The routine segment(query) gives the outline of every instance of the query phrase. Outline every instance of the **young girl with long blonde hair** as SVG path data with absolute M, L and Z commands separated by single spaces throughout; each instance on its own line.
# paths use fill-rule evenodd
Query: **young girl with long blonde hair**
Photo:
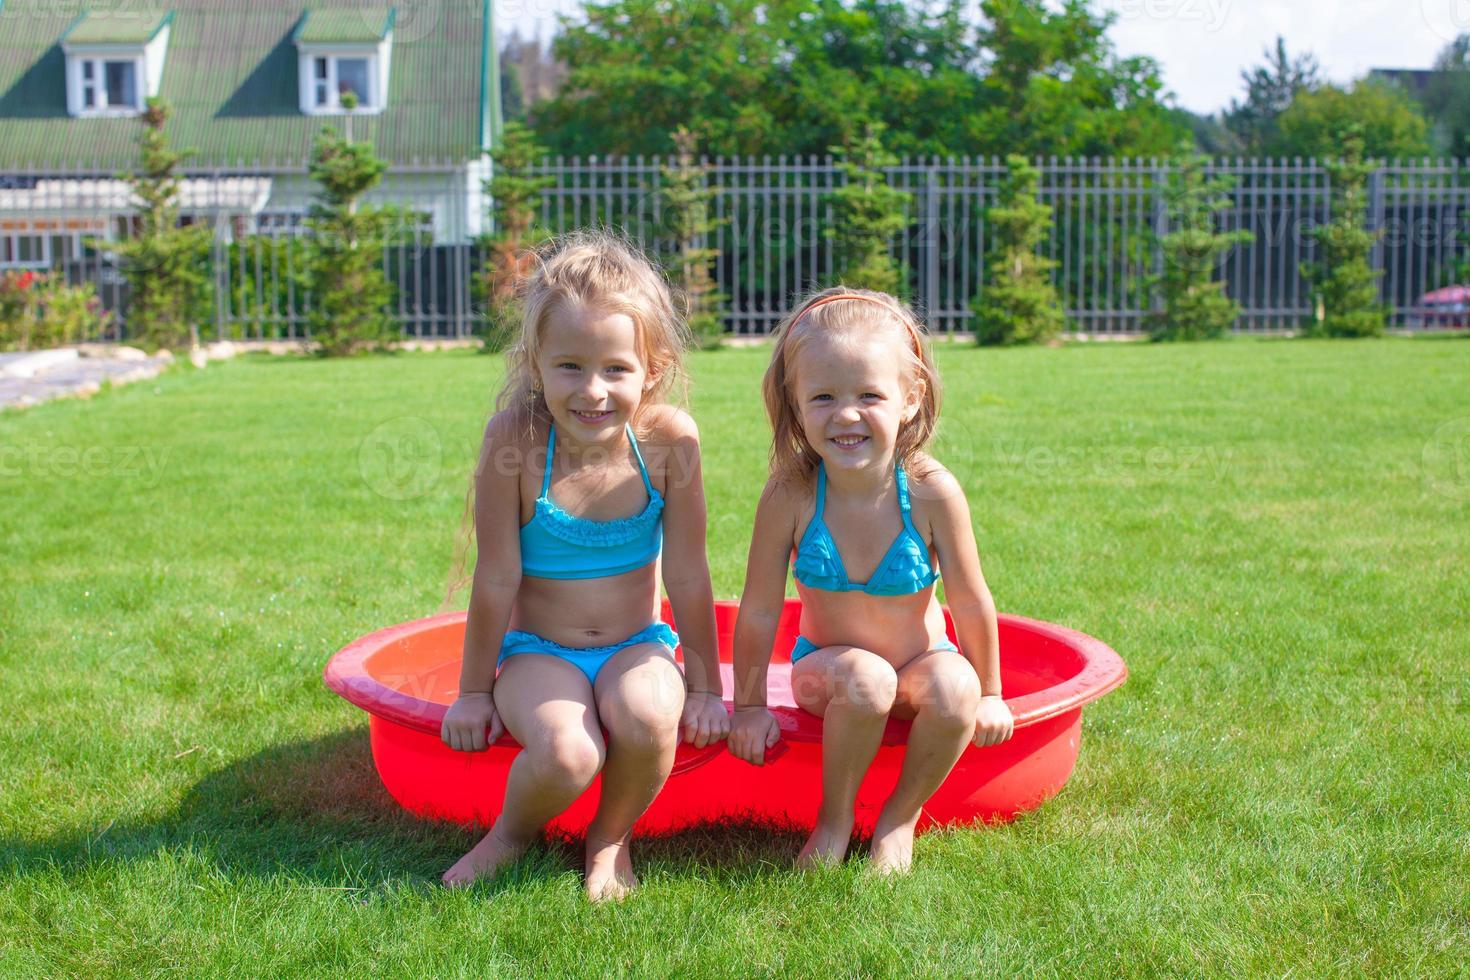
M 913 719 L 898 783 L 877 818 L 871 850 L 872 868 L 885 873 L 908 870 L 920 808 L 945 778 L 968 744 L 993 745 L 1010 738 L 1013 720 L 1000 691 L 996 610 L 980 569 L 966 496 L 956 478 L 925 452 L 939 415 L 940 384 L 924 330 L 912 311 L 887 294 L 838 287 L 814 294 L 780 325 L 764 386 L 764 401 L 774 432 L 770 477 L 758 506 L 734 642 L 736 712 L 728 746 L 736 756 L 758 765 L 780 736 L 776 721 L 765 705 L 766 677 L 790 563 L 802 602 L 799 639 L 791 652 L 792 690 L 799 705 L 823 718 L 822 801 L 815 828 L 798 857 L 798 865 L 842 860 L 854 826 L 856 796 L 890 717 Z M 933 584 L 942 572 L 959 645 L 949 642 Z
M 485 837 L 442 876 L 446 885 L 464 886 L 516 859 L 553 819 L 602 774 L 601 800 L 586 836 L 585 889 L 592 900 L 621 897 L 636 884 L 628 851 L 629 832 L 668 778 L 680 736 L 700 747 L 724 737 L 729 728 L 718 669 L 713 601 L 705 547 L 706 519 L 697 428 L 687 414 L 665 402 L 681 381 L 688 331 L 676 314 L 664 279 L 635 248 L 609 235 L 584 233 L 558 242 L 540 262 L 528 285 L 523 323 L 477 465 L 473 513 L 477 543 L 458 697 L 446 714 L 440 736 L 454 750 L 481 751 L 507 730 L 523 747 L 510 768 L 502 810 Z M 682 636 L 685 668 L 682 676 L 673 655 L 681 640 L 659 617 L 659 557 L 663 582 Z

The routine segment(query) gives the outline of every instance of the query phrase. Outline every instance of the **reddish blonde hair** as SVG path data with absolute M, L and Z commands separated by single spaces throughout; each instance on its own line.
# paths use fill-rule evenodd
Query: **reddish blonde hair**
M 894 458 L 906 468 L 927 448 L 936 428 L 941 399 L 941 388 L 927 333 L 913 309 L 887 293 L 836 286 L 805 297 L 777 327 L 771 362 L 763 380 L 763 397 L 773 433 L 770 463 L 771 476 L 810 486 L 816 472 L 819 458 L 802 428 L 793 396 L 797 357 L 809 338 L 816 335 L 838 336 L 859 341 L 887 338 L 898 339 L 909 383 L 923 386 L 917 413 L 899 429 Z

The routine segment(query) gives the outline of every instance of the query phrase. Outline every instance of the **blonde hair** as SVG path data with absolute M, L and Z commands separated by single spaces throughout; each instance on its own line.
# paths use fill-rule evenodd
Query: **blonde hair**
M 687 394 L 685 355 L 693 345 L 692 333 L 675 308 L 668 282 L 642 251 L 625 237 L 606 230 L 580 230 L 548 242 L 530 257 L 531 273 L 518 289 L 524 309 L 519 334 L 506 355 L 507 373 L 495 400 L 494 413 L 508 411 L 529 435 L 538 421 L 549 422 L 552 417 L 536 379 L 535 366 L 546 321 L 557 311 L 570 307 L 627 315 L 635 325 L 635 350 L 646 368 L 651 386 L 645 390 L 631 421 L 636 432 L 645 410 L 676 395 L 682 401 Z M 448 610 L 455 594 L 473 579 L 467 570 L 469 550 L 474 539 L 474 506 L 476 482 L 487 460 L 483 446 L 466 494 L 458 544 L 442 608 Z
M 896 461 L 908 468 L 927 447 L 936 429 L 942 391 L 926 330 L 913 309 L 887 293 L 837 286 L 806 296 L 778 326 L 771 361 L 763 380 L 764 401 L 773 432 L 769 471 L 773 477 L 810 486 L 820 459 L 804 433 L 793 397 L 797 357 L 808 339 L 819 334 L 866 341 L 887 336 L 897 340 L 910 384 L 921 384 L 923 389 L 916 415 L 900 427 L 895 448 Z
M 690 330 L 675 308 L 668 281 L 637 247 L 622 236 L 603 230 L 584 230 L 553 240 L 534 255 L 532 272 L 523 285 L 524 311 L 519 335 L 507 353 L 507 375 L 494 403 L 496 411 L 511 409 L 528 428 L 551 417 L 533 370 L 547 319 L 555 312 L 570 307 L 627 315 L 635 324 L 635 347 L 653 386 L 646 391 L 633 418 L 635 428 L 646 407 L 686 394 L 685 354 L 694 345 Z

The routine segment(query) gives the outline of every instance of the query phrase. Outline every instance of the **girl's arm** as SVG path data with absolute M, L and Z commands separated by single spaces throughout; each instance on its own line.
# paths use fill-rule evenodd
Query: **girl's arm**
M 723 703 L 713 596 L 706 548 L 707 510 L 703 489 L 698 430 L 693 420 L 683 411 L 671 411 L 664 422 L 665 438 L 670 447 L 665 482 L 663 576 L 665 589 L 677 624 L 683 650 L 687 693 L 683 718 L 684 739 L 700 747 L 725 737 L 729 729 L 729 718 Z
M 505 412 L 490 419 L 476 471 L 474 515 L 477 552 L 466 624 L 458 700 L 447 710 L 440 737 L 454 749 L 478 751 L 497 740 L 502 729 L 492 698 L 497 659 L 521 580 L 521 565 L 519 548 L 521 443 L 515 432 L 515 421 Z
M 982 574 L 968 504 L 962 488 L 952 474 L 938 468 L 933 474 L 926 476 L 926 497 L 932 501 L 930 525 L 944 583 L 946 599 L 954 624 L 960 649 L 975 669 L 980 681 L 982 698 L 974 740 L 977 745 L 997 744 L 1009 738 L 1012 732 L 1012 718 L 1002 696 L 1000 669 L 997 614 L 992 596 Z
M 735 717 L 730 739 L 730 750 L 738 757 L 758 765 L 764 762 L 764 752 L 779 739 L 779 727 L 766 706 L 767 676 L 773 646 L 784 603 L 786 574 L 793 542 L 796 510 L 792 496 L 772 480 L 766 487 L 758 504 L 748 557 L 746 577 L 734 635 L 734 688 Z

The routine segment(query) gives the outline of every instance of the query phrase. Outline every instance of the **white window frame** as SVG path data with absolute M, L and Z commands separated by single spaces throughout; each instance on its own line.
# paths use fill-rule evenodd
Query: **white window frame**
M 0 230 L 0 269 L 49 270 L 58 261 L 74 261 L 83 255 L 83 234 L 75 232 L 56 232 L 44 230 Z M 31 260 L 22 260 L 19 256 L 21 238 L 37 239 L 39 243 L 39 255 Z M 53 255 L 52 238 L 70 239 L 71 257 Z
M 72 117 L 103 117 L 136 116 L 146 108 L 146 100 L 159 92 L 171 28 L 166 24 L 145 44 L 92 44 L 76 45 L 63 41 L 68 109 Z M 112 104 L 107 101 L 106 69 L 107 63 L 127 63 L 133 68 L 133 104 Z M 88 107 L 85 99 L 90 91 L 94 103 Z
M 312 108 L 320 112 L 340 113 L 344 111 L 341 102 L 339 67 L 341 61 L 352 60 L 365 62 L 367 70 L 367 94 L 361 98 L 355 111 L 370 112 L 380 111 L 382 107 L 377 90 L 376 56 L 369 54 L 335 54 L 331 55 L 315 55 L 310 60 L 312 68 Z M 325 63 L 327 77 L 323 78 L 319 74 L 321 63 Z
M 148 90 L 145 60 L 141 53 L 135 55 L 98 53 L 68 57 L 69 102 L 73 117 L 90 117 L 132 116 L 140 113 L 145 106 Z M 132 72 L 133 102 L 112 104 L 108 100 L 107 71 L 110 64 L 128 65 Z M 87 105 L 90 94 L 92 105 Z
M 339 86 L 339 62 L 346 60 L 361 60 L 367 63 L 367 93 L 354 110 L 353 114 L 375 115 L 386 109 L 391 61 L 392 31 L 381 42 L 374 44 L 314 44 L 298 43 L 299 97 L 301 111 L 307 115 L 339 115 L 345 112 L 341 104 Z M 326 78 L 318 78 L 320 60 L 326 62 Z M 320 100 L 325 88 L 325 103 Z

